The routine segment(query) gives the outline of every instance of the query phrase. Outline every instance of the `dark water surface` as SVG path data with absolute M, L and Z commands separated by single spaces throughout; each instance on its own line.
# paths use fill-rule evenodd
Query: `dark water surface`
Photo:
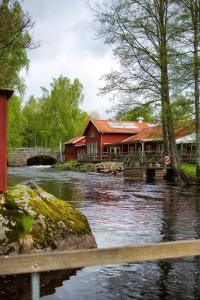
M 9 184 L 11 185 L 25 182 L 31 179 L 51 193 L 62 199 L 69 201 L 84 213 L 88 219 L 99 248 L 166 241 L 200 238 L 200 190 L 194 187 L 185 189 L 160 183 L 155 185 L 149 185 L 139 182 L 124 181 L 122 177 L 88 174 L 54 170 L 49 168 L 33 167 L 24 168 L 9 168 Z M 55 300 L 62 299 L 71 300 L 140 299 L 200 299 L 200 257 L 180 259 L 133 264 L 113 265 L 88 268 L 76 271 L 70 277 L 62 272 L 51 273 L 51 280 L 44 280 L 42 288 L 43 300 Z M 1 293 L 0 299 L 4 299 Z

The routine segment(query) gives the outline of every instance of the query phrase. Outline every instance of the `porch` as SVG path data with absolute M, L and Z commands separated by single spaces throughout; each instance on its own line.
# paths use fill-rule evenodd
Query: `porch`
M 78 161 L 81 162 L 94 162 L 111 161 L 124 162 L 128 158 L 136 164 L 138 165 L 143 164 L 149 162 L 160 164 L 161 159 L 163 161 L 162 164 L 164 163 L 164 155 L 163 151 L 156 151 L 147 150 L 149 151 L 144 151 L 138 150 L 140 151 L 122 152 L 110 153 L 104 152 L 101 154 L 86 154 L 84 153 L 78 154 Z M 194 149 L 191 151 L 186 151 L 188 150 L 182 151 L 180 150 L 178 151 L 181 162 L 195 163 L 196 157 Z

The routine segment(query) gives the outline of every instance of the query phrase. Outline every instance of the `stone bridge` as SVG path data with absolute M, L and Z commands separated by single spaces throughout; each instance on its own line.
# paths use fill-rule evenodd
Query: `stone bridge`
M 9 149 L 8 156 L 8 165 L 11 166 L 20 166 L 41 165 L 50 165 L 56 163 L 57 161 L 61 161 L 60 156 L 60 152 L 59 150 L 55 150 L 39 148 L 18 148 L 14 149 Z

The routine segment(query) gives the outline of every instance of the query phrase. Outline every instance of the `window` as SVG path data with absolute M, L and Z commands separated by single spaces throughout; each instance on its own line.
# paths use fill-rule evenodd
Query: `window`
M 93 130 L 90 135 L 90 137 L 95 137 L 95 132 Z

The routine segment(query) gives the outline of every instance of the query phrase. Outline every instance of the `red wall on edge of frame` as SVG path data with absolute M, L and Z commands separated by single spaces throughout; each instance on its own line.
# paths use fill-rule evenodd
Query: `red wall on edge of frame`
M 0 192 L 4 192 L 6 190 L 7 186 L 7 97 L 0 92 Z

